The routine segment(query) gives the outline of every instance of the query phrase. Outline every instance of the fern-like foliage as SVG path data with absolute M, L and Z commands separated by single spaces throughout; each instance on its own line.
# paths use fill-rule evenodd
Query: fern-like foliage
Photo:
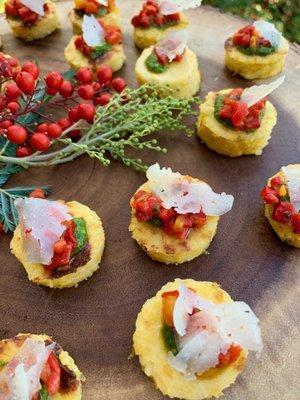
M 18 187 L 6 189 L 0 188 L 0 221 L 3 225 L 5 232 L 11 231 L 12 232 L 14 231 L 18 223 L 18 215 L 15 207 L 14 202 L 17 198 L 22 198 L 26 197 L 34 190 L 38 188 L 37 186 L 30 186 L 26 187 Z M 42 189 L 46 195 L 50 193 L 51 189 L 47 186 L 41 186 Z

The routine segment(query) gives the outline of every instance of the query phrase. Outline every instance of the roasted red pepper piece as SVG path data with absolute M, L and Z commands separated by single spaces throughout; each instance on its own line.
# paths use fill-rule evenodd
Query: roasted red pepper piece
M 272 217 L 274 221 L 281 223 L 289 225 L 291 224 L 293 215 L 295 214 L 295 209 L 293 205 L 289 202 L 282 202 L 280 201 L 275 205 Z
M 61 379 L 61 371 L 59 363 L 56 355 L 52 352 L 49 356 L 47 361 L 42 371 L 41 375 L 41 379 L 42 381 L 45 385 L 50 395 L 54 395 L 55 394 L 59 391 Z
M 162 297 L 162 312 L 164 321 L 168 326 L 173 327 L 174 327 L 173 316 L 173 314 L 175 303 L 179 295 L 178 289 L 174 291 L 164 292 L 161 297 Z

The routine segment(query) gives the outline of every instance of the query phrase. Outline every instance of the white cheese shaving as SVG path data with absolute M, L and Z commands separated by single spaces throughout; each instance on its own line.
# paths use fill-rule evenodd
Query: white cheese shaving
M 290 199 L 291 203 L 294 205 L 296 212 L 300 212 L 300 171 L 299 167 L 293 165 L 289 165 L 281 168 L 282 173 L 283 172 L 287 186 Z
M 215 193 L 207 183 L 200 181 L 193 181 L 177 172 L 173 172 L 170 168 L 160 168 L 159 164 L 157 163 L 149 167 L 146 174 L 152 191 L 161 199 L 165 208 L 169 209 L 173 207 L 179 214 L 193 213 L 197 213 L 202 210 L 206 215 L 213 216 L 220 216 L 231 210 L 233 204 L 234 198 L 232 195 L 228 195 L 224 193 L 220 194 Z
M 282 75 L 282 76 L 278 78 L 274 81 L 269 84 L 255 85 L 251 87 L 244 90 L 242 95 L 240 101 L 245 103 L 250 107 L 255 104 L 278 88 L 284 81 L 286 75 Z
M 97 3 L 106 7 L 108 6 L 108 0 L 96 0 Z
M 183 30 L 179 31 L 170 31 L 155 47 L 156 53 L 161 56 L 167 56 L 170 63 L 174 60 L 177 55 L 181 55 L 185 51 L 187 44 L 188 39 L 188 35 L 187 30 Z
M 276 47 L 276 48 L 280 47 L 282 36 L 281 32 L 278 31 L 272 23 L 266 21 L 260 20 L 259 21 L 255 21 L 253 24 L 263 38 L 269 40 L 272 46 Z
M 61 224 L 72 219 L 71 215 L 68 212 L 67 206 L 58 202 L 34 198 L 27 198 L 23 199 L 18 199 L 14 202 L 17 209 L 22 233 L 23 243 L 27 261 L 34 263 L 40 263 L 46 265 L 50 265 L 54 253 L 53 249 L 56 242 L 58 241 L 65 230 L 65 226 Z
M 43 368 L 56 343 L 46 346 L 44 341 L 40 341 L 27 338 L 18 352 L 10 361 L 0 373 L 0 398 L 12 400 L 31 400 L 41 388 L 40 379 Z
M 196 8 L 200 6 L 202 2 L 202 0 L 162 0 L 158 3 L 160 3 L 160 8 L 159 10 L 161 15 L 169 15 L 181 12 L 188 9 L 192 8 Z
M 44 16 L 45 14 L 44 10 L 44 6 L 47 2 L 47 0 L 21 0 L 21 3 L 25 5 L 24 6 L 28 7 L 30 10 L 36 13 L 41 16 Z
M 98 21 L 93 15 L 89 16 L 84 14 L 82 26 L 83 34 L 83 38 L 86 44 L 90 47 L 95 47 L 103 45 L 105 42 L 105 34 L 104 30 L 101 25 Z
M 237 302 L 216 304 L 206 299 L 202 298 L 182 283 L 179 288 L 179 295 L 175 303 L 173 315 L 174 327 L 177 334 L 177 342 L 180 350 L 176 357 L 169 355 L 169 362 L 171 366 L 180 372 L 184 373 L 188 379 L 194 378 L 196 373 L 201 373 L 208 369 L 218 365 L 218 358 L 220 353 L 226 354 L 231 345 L 240 345 L 243 349 L 248 351 L 252 350 L 260 354 L 263 346 L 262 343 L 259 321 L 249 306 L 243 302 Z M 201 310 L 193 314 L 194 309 Z

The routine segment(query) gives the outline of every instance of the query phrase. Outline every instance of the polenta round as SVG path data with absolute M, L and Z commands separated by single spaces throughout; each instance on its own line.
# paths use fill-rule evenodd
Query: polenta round
M 273 214 L 275 206 L 274 204 L 265 204 L 265 215 L 273 229 L 282 241 L 288 244 L 297 248 L 300 248 L 300 233 L 295 233 L 292 225 L 279 222 L 273 219 Z M 280 171 L 268 180 L 268 185 L 270 185 L 272 179 L 276 177 L 281 177 L 284 181 L 284 175 L 282 171 Z M 295 164 L 287 166 L 300 173 L 300 164 Z
M 60 27 L 59 17 L 58 17 L 55 3 L 50 0 L 46 2 L 49 8 L 49 9 L 44 16 L 39 18 L 32 26 L 25 26 L 20 19 L 15 19 L 6 16 L 6 19 L 15 36 L 22 39 L 26 41 L 31 41 L 35 40 L 42 39 L 54 32 L 54 31 Z
M 261 155 L 263 150 L 267 145 L 270 139 L 272 130 L 277 121 L 277 112 L 273 105 L 268 100 L 266 103 L 260 127 L 254 130 L 248 132 L 234 129 L 225 126 L 216 119 L 214 113 L 215 101 L 218 94 L 224 94 L 229 93 L 231 89 L 227 89 L 219 92 L 209 92 L 204 101 L 200 106 L 200 114 L 197 123 L 197 134 L 206 144 L 210 149 L 216 151 L 217 153 L 233 157 L 252 154 L 257 155 Z
M 183 58 L 178 62 L 171 62 L 163 73 L 156 73 L 149 70 L 145 63 L 147 59 L 152 53 L 154 48 L 151 47 L 144 50 L 138 59 L 135 68 L 135 73 L 139 86 L 149 82 L 157 84 L 160 88 L 160 95 L 163 97 L 170 95 L 175 98 L 184 98 L 191 97 L 197 93 L 200 87 L 201 77 L 196 54 L 188 48 L 186 48 L 183 54 Z
M 282 38 L 282 47 L 274 53 L 264 56 L 244 54 L 232 45 L 232 39 L 228 39 L 225 45 L 225 64 L 229 70 L 243 77 L 248 80 L 269 78 L 279 74 L 284 69 L 285 59 L 289 49 L 289 45 L 286 39 Z
M 138 356 L 142 368 L 146 375 L 152 378 L 158 389 L 164 394 L 172 398 L 176 398 L 190 400 L 198 400 L 221 396 L 224 389 L 234 383 L 237 377 L 244 367 L 247 356 L 247 352 L 243 350 L 236 361 L 225 367 L 212 369 L 192 380 L 187 380 L 183 374 L 172 368 L 168 362 L 168 351 L 165 346 L 161 333 L 163 321 L 161 295 L 165 292 L 177 290 L 182 283 L 204 298 L 218 304 L 232 302 L 230 296 L 215 283 L 209 282 L 198 282 L 191 279 L 182 280 L 177 278 L 174 282 L 169 282 L 152 298 L 147 300 L 137 318 L 135 332 L 133 336 L 133 347 L 134 353 Z
M 200 228 L 193 228 L 186 239 L 182 240 L 167 234 L 161 229 L 153 226 L 146 222 L 139 222 L 135 214 L 135 210 L 131 206 L 131 220 L 129 228 L 133 239 L 135 239 L 140 246 L 152 259 L 168 264 L 180 264 L 191 260 L 204 253 L 209 246 L 216 233 L 219 217 L 215 216 L 208 216 L 205 225 Z M 137 190 L 143 190 L 147 192 L 151 192 L 148 182 L 146 183 Z
M 83 375 L 78 368 L 75 363 L 72 357 L 65 350 L 61 349 L 61 351 L 58 356 L 60 361 L 62 365 L 66 366 L 75 375 L 78 382 L 77 386 L 75 390 L 65 391 L 61 391 L 51 396 L 51 400 L 82 400 L 82 386 L 81 382 L 84 381 Z M 21 346 L 26 338 L 30 338 L 35 340 L 49 341 L 53 339 L 50 336 L 42 334 L 21 334 L 9 339 L 5 339 L 0 341 L 0 360 L 4 362 L 9 362 L 16 354 L 19 351 Z M 0 366 L 0 372 L 4 368 Z
M 118 7 L 114 7 L 112 10 L 102 17 L 98 18 L 100 20 L 109 25 L 114 25 L 119 26 L 121 25 L 120 14 L 120 10 Z M 70 20 L 72 24 L 73 30 L 74 35 L 78 35 L 82 34 L 82 26 L 83 18 L 79 15 L 76 12 L 74 8 L 70 11 L 69 16 Z
M 188 26 L 188 20 L 186 16 L 182 13 L 180 13 L 180 20 L 177 24 L 169 26 L 165 28 L 153 27 L 146 28 L 138 27 L 134 27 L 133 37 L 135 42 L 136 46 L 143 50 L 151 46 L 153 46 L 163 39 L 169 32 L 182 30 Z
M 86 206 L 74 201 L 65 203 L 69 209 L 70 214 L 74 217 L 84 219 L 86 225 L 88 237 L 88 242 L 91 247 L 90 252 L 90 259 L 86 264 L 77 268 L 76 271 L 57 278 L 53 278 L 49 277 L 49 274 L 41 264 L 31 263 L 27 261 L 22 238 L 20 225 L 18 225 L 15 231 L 10 245 L 12 253 L 14 254 L 23 265 L 27 273 L 29 280 L 39 285 L 47 286 L 51 288 L 55 288 L 60 289 L 73 286 L 77 287 L 79 283 L 89 278 L 99 267 L 102 256 L 104 250 L 105 238 L 104 230 L 100 219 L 97 214 Z
M 111 49 L 95 60 L 92 60 L 86 56 L 80 51 L 76 48 L 75 44 L 76 36 L 71 39 L 71 40 L 65 49 L 65 57 L 71 68 L 77 70 L 82 67 L 89 67 L 95 70 L 100 66 L 105 65 L 109 66 L 113 72 L 115 72 L 121 69 L 124 63 L 126 58 L 121 44 L 113 45 Z

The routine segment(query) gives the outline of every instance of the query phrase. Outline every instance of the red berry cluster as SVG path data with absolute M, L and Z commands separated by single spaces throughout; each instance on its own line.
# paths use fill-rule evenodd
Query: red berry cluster
M 19 0 L 8 0 L 5 4 L 5 12 L 8 17 L 16 18 L 21 19 L 24 24 L 24 25 L 29 26 L 33 25 L 38 19 L 39 15 L 31 10 L 27 7 Z M 47 3 L 46 5 L 45 3 L 44 8 L 45 13 L 49 11 L 49 7 Z
M 64 131 L 80 120 L 84 120 L 88 123 L 93 123 L 97 106 L 104 106 L 111 100 L 113 91 L 121 93 L 127 84 L 123 78 L 112 78 L 112 70 L 107 66 L 98 67 L 96 78 L 90 68 L 84 67 L 78 70 L 72 82 L 67 80 L 57 71 L 49 72 L 44 79 L 46 93 L 52 98 L 46 103 L 38 103 L 34 101 L 34 96 L 41 88 L 40 70 L 34 62 L 29 61 L 20 66 L 16 60 L 7 58 L 0 59 L 0 70 L 4 72 L 2 76 L 0 71 L 0 80 L 4 87 L 3 93 L 0 97 L 0 135 L 5 135 L 8 140 L 18 146 L 16 152 L 17 157 L 25 157 L 30 155 L 32 151 L 47 151 L 54 140 L 60 138 Z M 28 127 L 20 123 L 20 117 L 28 113 L 34 113 L 43 119 L 42 123 Z M 66 116 L 57 120 L 52 114 L 45 115 L 41 113 L 47 104 L 47 108 L 57 108 L 65 110 Z M 81 134 L 80 129 L 69 129 L 68 136 L 75 139 Z M 5 64 L 1 69 L 1 62 Z
M 258 36 L 258 33 L 254 25 L 249 25 L 239 30 L 233 37 L 233 45 L 235 46 L 250 47 L 252 38 L 255 37 L 253 44 L 257 47 L 261 46 L 266 47 L 270 47 L 271 45 L 270 41 L 261 37 Z
M 133 17 L 131 22 L 134 27 L 138 27 L 147 28 L 151 26 L 155 26 L 160 27 L 166 24 L 174 24 L 180 21 L 180 14 L 178 13 L 168 15 L 164 15 L 160 14 L 160 7 L 157 2 L 152 0 L 147 0 L 143 5 L 143 7 L 139 14 Z
M 247 104 L 240 101 L 240 98 L 243 92 L 242 88 L 233 89 L 225 98 L 223 105 L 219 113 L 220 119 L 229 121 L 232 123 L 233 127 L 239 130 L 250 130 L 259 128 L 261 123 L 260 120 L 261 113 L 265 106 L 266 98 L 261 100 L 252 106 L 248 108 Z

